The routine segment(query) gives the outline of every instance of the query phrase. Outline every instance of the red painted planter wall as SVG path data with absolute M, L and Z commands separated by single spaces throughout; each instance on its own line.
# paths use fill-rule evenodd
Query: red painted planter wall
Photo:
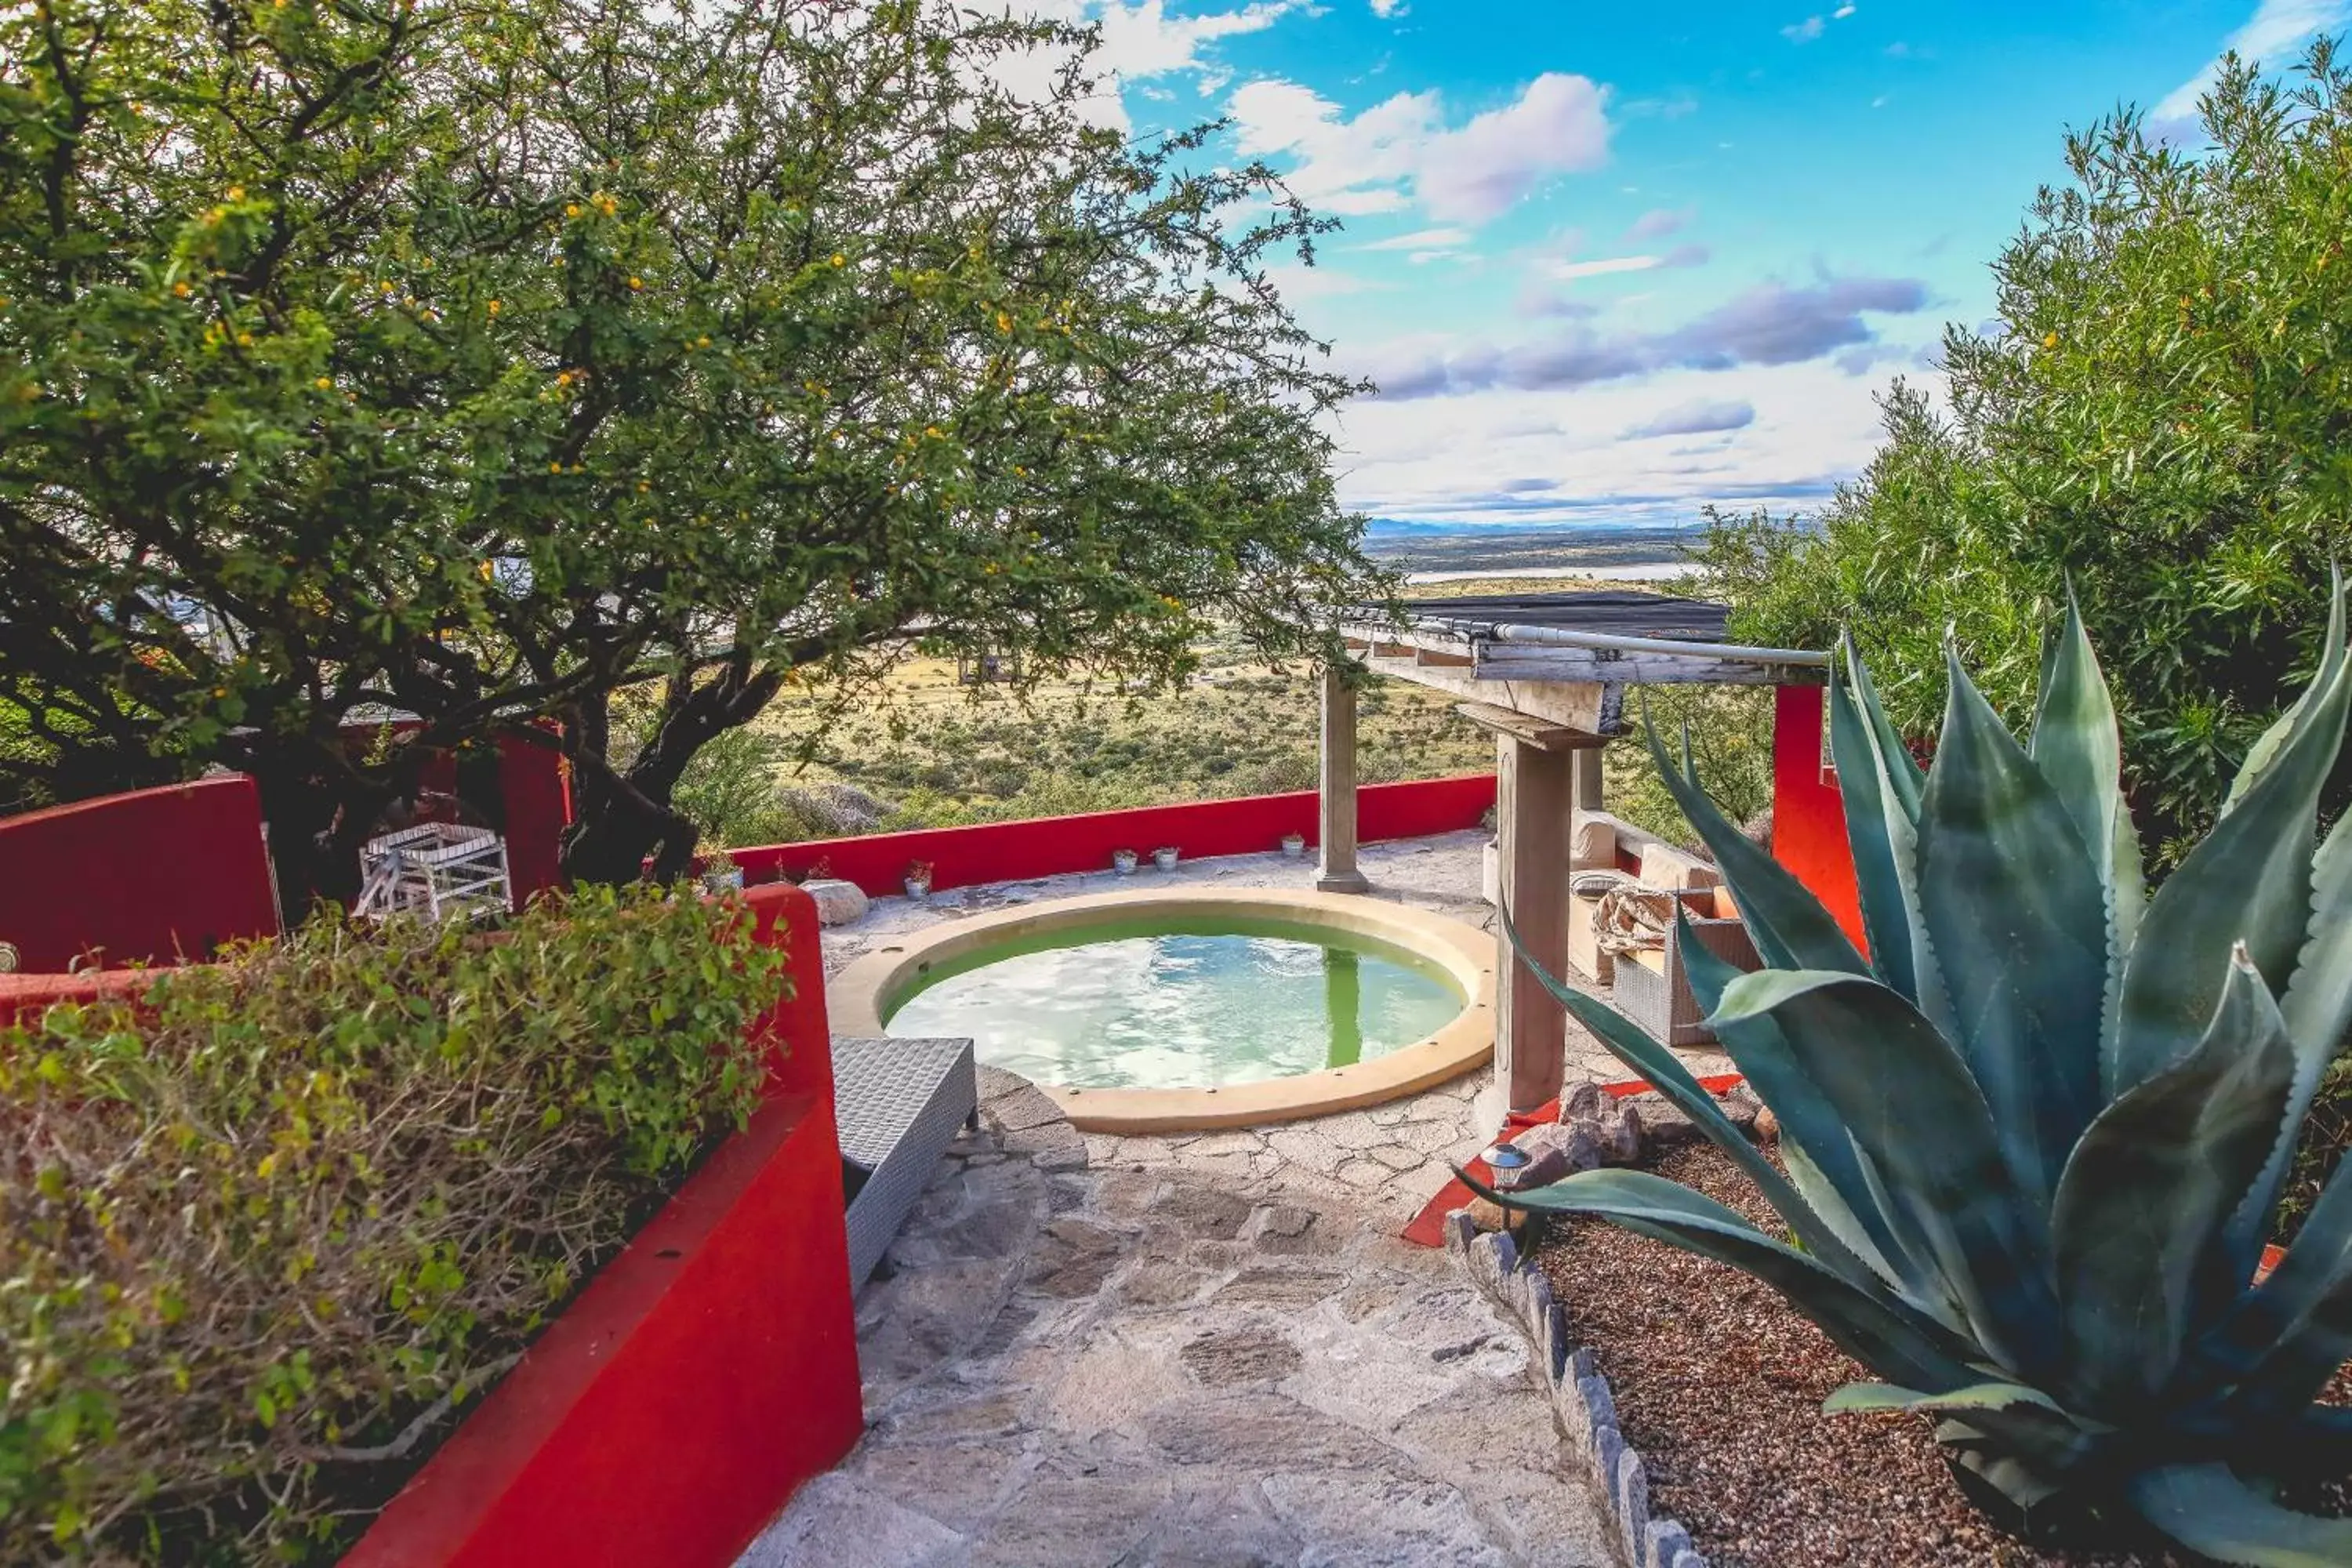
M 752 881 L 782 874 L 803 878 L 822 865 L 826 875 L 855 882 L 869 894 L 899 894 L 909 864 L 929 862 L 935 889 L 1108 868 L 1114 849 L 1130 848 L 1146 857 L 1159 847 L 1175 845 L 1189 858 L 1272 851 L 1289 832 L 1319 843 L 1318 795 L 1311 791 L 952 828 L 929 829 L 738 849 L 728 853 Z M 1417 837 L 1475 827 L 1496 798 L 1494 774 L 1361 786 L 1358 799 L 1360 840 L 1366 842 Z
M 96 949 L 109 965 L 207 957 L 222 941 L 277 934 L 279 928 L 264 845 L 257 786 L 249 777 L 233 775 L 111 795 L 0 819 L 0 939 L 16 945 L 24 972 L 58 972 Z
M 1773 847 L 1775 858 L 1815 893 L 1858 945 L 1865 942 L 1860 916 L 1857 885 L 1840 792 L 1824 775 L 1825 688 L 1811 686 L 1784 686 L 1775 689 Z
M 806 894 L 782 885 L 747 895 L 763 927 L 790 942 L 796 992 L 768 1025 L 788 1055 L 751 1128 L 728 1142 L 550 1328 L 344 1558 L 345 1568 L 578 1568 L 591 1564 L 725 1568 L 804 1481 L 836 1463 L 858 1439 L 863 1422 L 815 910 Z

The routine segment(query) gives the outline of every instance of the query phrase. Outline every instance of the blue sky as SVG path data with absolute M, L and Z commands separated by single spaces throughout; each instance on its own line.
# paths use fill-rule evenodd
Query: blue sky
M 1861 468 L 1876 442 L 1874 396 L 1897 374 L 1935 384 L 1934 351 L 1946 321 L 1980 324 L 1994 311 L 1990 263 L 2042 184 L 2063 179 L 2063 134 L 2132 101 L 2180 126 L 2215 58 L 2229 46 L 2284 68 L 2313 34 L 2352 25 L 2352 0 L 1848 0 L 1608 7 L 1532 0 L 1037 0 L 1056 14 L 1100 21 L 1117 85 L 1098 111 L 1141 132 L 1220 115 L 1234 122 L 1221 155 L 1263 157 L 1347 228 L 1323 243 L 1316 268 L 1280 268 L 1285 291 L 1340 365 L 1382 384 L 1339 421 L 1344 501 L 1386 518 L 1503 522 L 1690 521 L 1703 503 L 1804 508 Z

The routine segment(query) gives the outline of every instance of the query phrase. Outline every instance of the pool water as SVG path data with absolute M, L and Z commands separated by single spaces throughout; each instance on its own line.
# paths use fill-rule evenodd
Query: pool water
M 1429 1037 L 1464 1010 L 1465 997 L 1441 970 L 1402 952 L 1307 926 L 1239 926 L 1228 920 L 1213 928 L 1104 926 L 982 951 L 961 965 L 940 965 L 888 1013 L 887 1027 L 899 1037 L 971 1037 L 979 1060 L 1042 1082 L 1077 1089 L 1216 1087 L 1352 1065 Z

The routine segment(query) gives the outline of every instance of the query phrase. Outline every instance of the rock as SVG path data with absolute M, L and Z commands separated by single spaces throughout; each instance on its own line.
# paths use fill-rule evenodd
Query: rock
M 1600 1121 L 1595 1124 L 1603 1165 L 1620 1168 L 1637 1165 L 1643 1155 L 1642 1122 L 1631 1108 L 1622 1102 L 1612 1100 L 1604 1106 Z
M 1718 1097 L 1718 1103 L 1725 1114 L 1743 1133 L 1754 1139 L 1758 1116 L 1764 1109 L 1761 1100 L 1742 1084 Z
M 1177 1357 L 1203 1384 L 1223 1386 L 1265 1380 L 1279 1380 L 1297 1371 L 1302 1363 L 1301 1353 L 1279 1334 L 1265 1328 L 1254 1327 L 1206 1333 L 1183 1346 Z
M 1473 1198 L 1465 1210 L 1473 1226 L 1482 1234 L 1517 1228 L 1524 1222 L 1524 1214 L 1515 1211 L 1507 1211 L 1486 1198 Z
M 1759 1143 L 1777 1142 L 1779 1135 L 1779 1124 L 1777 1117 L 1769 1107 L 1760 1107 L 1757 1114 L 1752 1132 Z
M 1701 1141 L 1702 1135 L 1691 1119 L 1661 1095 L 1647 1092 L 1622 1102 L 1634 1120 L 1646 1149 L 1653 1152 Z
M 835 879 L 814 879 L 802 883 L 802 889 L 812 897 L 817 907 L 821 925 L 829 927 L 849 924 L 864 917 L 871 906 L 866 894 L 853 882 Z
M 1528 1130 L 1512 1141 L 1514 1145 L 1528 1155 L 1530 1161 L 1517 1184 L 1522 1189 L 1548 1185 L 1578 1172 L 1594 1169 L 1601 1163 L 1602 1151 L 1596 1126 L 1591 1122 L 1542 1124 Z
M 1586 1080 L 1566 1087 L 1559 1100 L 1559 1110 L 1557 1120 L 1560 1122 L 1601 1121 L 1610 1100 L 1596 1082 Z

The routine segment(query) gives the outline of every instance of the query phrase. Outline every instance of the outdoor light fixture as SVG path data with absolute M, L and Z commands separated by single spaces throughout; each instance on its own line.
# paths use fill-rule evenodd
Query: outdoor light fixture
M 1517 1187 L 1531 1159 L 1526 1152 L 1508 1142 L 1502 1142 L 1487 1151 L 1484 1157 L 1492 1173 L 1492 1184 L 1496 1190 L 1510 1191 Z

